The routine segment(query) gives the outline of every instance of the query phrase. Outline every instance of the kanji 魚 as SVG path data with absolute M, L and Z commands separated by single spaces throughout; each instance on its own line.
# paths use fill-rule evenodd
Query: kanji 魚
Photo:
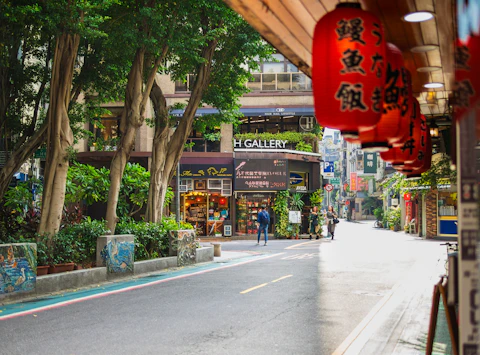
M 465 46 L 461 46 L 456 48 L 455 53 L 455 65 L 457 69 L 470 70 L 470 68 L 467 63 L 470 58 L 469 48 Z
M 341 111 L 347 111 L 345 110 L 352 111 L 356 109 L 366 112 L 367 108 L 363 101 L 363 85 L 358 83 L 357 84 L 345 83 L 341 83 L 340 87 L 336 94 L 335 98 L 341 101 Z
M 456 83 L 456 88 L 454 92 L 456 104 L 459 107 L 468 107 L 469 105 L 470 97 L 474 95 L 474 90 L 470 80 L 465 80 L 457 82 Z
M 341 73 L 359 72 L 363 74 L 365 74 L 364 70 L 361 66 L 361 64 L 364 59 L 365 58 L 361 55 L 360 55 L 358 50 L 354 50 L 348 49 L 342 54 L 344 55 L 342 59 L 341 59 L 345 67 L 345 68 L 341 70 Z

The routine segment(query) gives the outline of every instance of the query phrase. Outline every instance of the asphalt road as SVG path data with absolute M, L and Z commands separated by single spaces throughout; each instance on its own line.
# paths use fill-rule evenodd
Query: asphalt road
M 251 241 L 235 241 L 222 243 L 223 251 L 240 251 L 248 253 L 245 258 L 229 260 L 219 259 L 207 269 L 198 266 L 182 269 L 175 279 L 168 279 L 168 274 L 162 273 L 163 281 L 140 288 L 94 298 L 52 309 L 10 319 L 0 322 L 0 354 L 7 354 L 276 354 L 331 354 L 349 344 L 358 327 L 390 293 L 419 271 L 432 268 L 439 263 L 443 251 L 436 242 L 428 242 L 399 233 L 373 229 L 371 224 L 350 223 L 341 221 L 334 240 L 270 240 L 267 247 Z M 405 309 L 397 309 L 390 317 L 401 319 Z M 101 296 L 104 291 L 102 287 L 88 291 L 94 295 Z M 152 275 L 147 280 L 158 280 L 158 275 Z

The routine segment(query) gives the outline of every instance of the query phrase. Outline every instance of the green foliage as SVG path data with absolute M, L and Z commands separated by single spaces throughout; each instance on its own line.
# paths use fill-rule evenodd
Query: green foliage
M 384 217 L 384 211 L 382 207 L 378 207 L 374 209 L 373 212 L 375 216 L 378 221 L 383 221 Z
M 33 194 L 31 190 L 31 182 L 20 182 L 14 187 L 9 188 L 5 194 L 4 201 L 4 205 L 17 213 L 18 215 L 23 217 L 28 209 L 33 203 Z
M 219 141 L 221 137 L 221 132 L 219 131 L 211 133 L 204 133 L 203 135 L 205 140 L 212 141 Z
M 299 144 L 300 142 L 300 147 L 307 147 L 307 143 L 312 147 L 316 146 L 319 140 L 321 140 L 321 134 L 317 135 L 312 133 L 303 133 L 295 132 L 287 131 L 289 132 L 273 133 L 249 133 L 235 134 L 234 138 L 238 140 L 244 140 L 248 139 L 255 140 L 284 140 L 288 141 L 288 144 Z
M 290 233 L 288 229 L 289 225 L 289 211 L 288 207 L 289 191 L 287 190 L 277 192 L 274 203 L 272 207 L 276 217 L 275 232 L 277 238 L 287 237 Z
M 363 213 L 367 215 L 371 215 L 378 206 L 379 208 L 382 204 L 382 201 L 378 200 L 377 198 L 372 196 L 368 196 L 362 201 L 362 205 Z
M 300 141 L 302 142 L 298 142 L 295 147 L 295 150 L 299 151 L 312 152 L 313 152 L 313 149 L 311 144 L 307 143 Z
M 315 206 L 320 207 L 322 204 L 324 198 L 324 194 L 323 189 L 317 189 L 317 190 L 313 192 L 310 196 L 310 201 L 312 206 Z
M 300 193 L 294 193 L 291 195 L 290 202 L 290 207 L 292 210 L 301 211 L 305 203 L 302 199 L 304 196 L 304 194 Z
M 73 262 L 84 265 L 86 264 L 95 262 L 96 256 L 97 237 L 108 234 L 109 232 L 104 221 L 92 220 L 88 218 L 85 220 L 78 224 L 74 224 L 66 227 L 59 231 L 53 238 L 53 249 L 51 253 L 51 258 L 53 263 L 56 264 L 67 262 Z
M 87 164 L 73 163 L 68 172 L 67 178 L 65 203 L 78 203 L 83 202 L 87 205 L 91 205 L 96 202 L 107 202 L 110 181 L 109 177 L 110 171 L 106 167 L 96 168 Z M 150 180 L 150 173 L 139 164 L 127 163 L 125 169 L 121 184 L 117 214 L 121 217 L 134 215 L 143 208 L 147 200 Z M 171 188 L 167 191 L 168 203 L 174 197 Z
M 160 224 L 154 223 L 131 221 L 124 220 L 118 223 L 116 227 L 116 234 L 133 234 L 135 238 L 135 260 L 144 260 L 167 256 L 169 248 L 169 232 L 174 230 L 183 229 L 194 229 L 191 225 L 186 223 L 182 223 L 179 228 L 174 218 L 170 217 L 164 217 Z
M 387 222 L 390 228 L 398 228 L 400 227 L 401 219 L 401 212 L 400 208 L 391 207 L 385 212 L 384 217 L 384 225 L 387 225 Z

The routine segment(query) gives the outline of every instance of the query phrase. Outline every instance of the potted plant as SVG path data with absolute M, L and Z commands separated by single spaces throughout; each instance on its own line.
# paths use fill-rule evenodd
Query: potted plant
M 47 246 L 44 242 L 43 240 L 38 239 L 36 245 L 37 243 L 37 276 L 42 276 L 48 274 L 49 269 L 48 260 L 49 262 L 48 250 Z
M 302 199 L 303 198 L 303 194 L 299 193 L 293 193 L 290 200 L 290 209 L 293 211 L 300 211 L 302 210 L 305 203 Z M 294 236 L 297 240 L 299 236 L 300 227 L 300 224 L 296 223 L 294 224 L 290 223 L 290 228 L 288 229 L 291 234 L 292 239 Z
M 49 273 L 57 273 L 74 270 L 75 263 L 73 262 L 74 249 L 72 245 L 72 241 L 61 231 L 52 238 L 51 243 L 52 243 Z

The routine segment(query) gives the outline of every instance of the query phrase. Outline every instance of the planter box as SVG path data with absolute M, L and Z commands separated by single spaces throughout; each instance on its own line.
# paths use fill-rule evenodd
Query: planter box
M 49 271 L 49 266 L 37 266 L 37 276 L 40 276 L 47 275 Z
M 73 271 L 74 269 L 75 264 L 72 262 L 73 263 L 57 264 L 49 267 L 49 273 L 52 274 L 60 273 L 69 271 Z

